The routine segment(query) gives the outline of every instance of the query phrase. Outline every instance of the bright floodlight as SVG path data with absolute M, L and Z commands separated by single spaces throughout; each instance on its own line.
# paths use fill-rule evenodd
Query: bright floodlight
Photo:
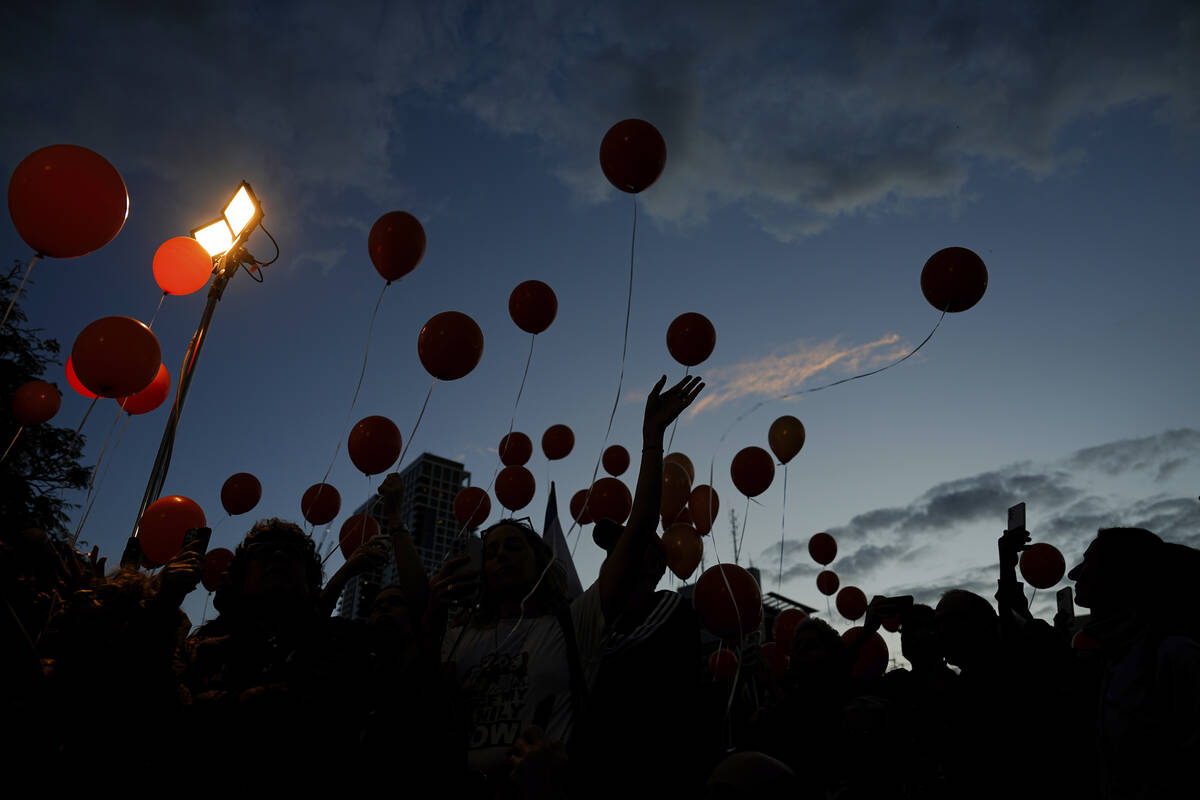
M 233 243 L 234 235 L 229 225 L 223 217 L 192 231 L 192 235 L 213 258 L 227 251 Z
M 223 211 L 224 217 L 235 236 L 245 232 L 247 228 L 261 214 L 258 204 L 248 183 L 243 182 L 238 189 L 233 198 Z

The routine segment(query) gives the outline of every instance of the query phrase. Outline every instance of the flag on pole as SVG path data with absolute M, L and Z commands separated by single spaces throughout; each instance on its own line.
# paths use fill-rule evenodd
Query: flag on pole
M 543 539 L 550 547 L 555 559 L 564 565 L 567 573 L 567 600 L 573 600 L 583 594 L 583 589 L 566 542 L 564 533 L 559 521 L 557 506 L 555 485 L 552 481 L 549 495 L 543 531 Z

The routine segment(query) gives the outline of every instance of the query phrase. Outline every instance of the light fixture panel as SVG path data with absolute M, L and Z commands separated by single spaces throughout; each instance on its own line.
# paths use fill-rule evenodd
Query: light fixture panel
M 235 236 L 241 234 L 257 215 L 259 211 L 257 203 L 250 190 L 249 185 L 243 182 L 228 205 L 224 210 L 224 218 Z
M 212 257 L 219 256 L 228 250 L 233 242 L 234 236 L 231 227 L 224 217 L 192 231 L 192 235 Z

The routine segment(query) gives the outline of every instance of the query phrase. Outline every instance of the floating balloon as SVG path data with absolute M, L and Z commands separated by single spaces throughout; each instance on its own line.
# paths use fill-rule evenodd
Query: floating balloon
M 572 497 L 569 504 L 570 513 L 573 520 L 580 525 L 584 525 L 591 524 L 594 520 L 588 505 L 588 499 L 589 491 L 586 489 L 576 492 Z
M 838 591 L 835 601 L 835 605 L 842 616 L 851 621 L 861 618 L 866 612 L 868 601 L 862 590 L 854 586 L 847 586 Z
M 75 372 L 72 359 L 68 357 L 65 368 L 65 372 L 68 383 L 77 393 L 88 399 L 93 399 L 99 396 L 85 387 L 79 379 Z
M 777 642 L 772 641 L 761 645 L 761 654 L 771 673 L 775 678 L 779 678 L 786 674 L 790 657 L 784 649 L 777 644 Z
M 674 518 L 662 517 L 663 527 L 663 531 L 668 530 L 673 524 L 685 524 L 694 527 L 688 507 L 685 504 Z M 700 535 L 698 531 L 696 535 Z
M 208 282 L 213 270 L 212 257 L 197 240 L 189 236 L 180 236 L 169 239 L 158 248 L 152 262 L 152 270 L 155 280 L 164 293 L 174 295 L 187 295 L 199 290 Z
M 838 590 L 840 583 L 838 576 L 832 570 L 823 570 L 818 575 L 816 579 L 816 584 L 819 591 L 826 596 L 833 596 Z
M 650 123 L 640 119 L 624 119 L 610 128 L 601 142 L 599 157 L 602 170 L 608 180 L 621 191 L 636 194 L 651 186 L 660 175 L 665 165 L 667 156 L 665 142 L 657 129 Z
M 775 466 L 770 454 L 758 446 L 745 447 L 736 454 L 731 464 L 730 470 L 732 481 L 741 493 L 749 497 L 754 497 L 763 493 L 772 483 L 775 471 Z
M 381 276 L 390 283 L 410 273 L 420 263 L 426 248 L 426 235 L 420 222 L 411 214 L 401 211 L 393 211 L 383 215 L 374 223 L 368 237 L 368 251 L 373 264 Z
M 484 337 L 479 327 L 471 317 L 457 311 L 446 311 L 433 316 L 421 330 L 418 339 L 418 355 L 423 366 L 434 378 L 448 381 L 460 379 L 471 372 L 479 364 L 484 348 Z
M 190 529 L 206 527 L 206 519 L 202 508 L 189 498 L 177 495 L 173 495 L 160 498 L 149 505 L 139 521 L 138 540 L 147 559 L 158 564 L 166 564 L 178 553 L 182 546 L 186 532 Z
M 667 565 L 679 580 L 688 580 L 699 566 L 703 553 L 703 543 L 701 538 L 691 526 L 686 524 L 674 524 L 664 533 L 662 539 L 662 547 Z
M 949 247 L 938 251 L 929 258 L 923 268 L 920 281 L 922 291 L 926 299 L 936 310 L 951 313 L 964 311 L 974 306 L 983 296 L 987 288 L 988 278 L 987 270 L 981 258 L 971 250 L 961 247 Z
M 791 655 L 793 638 L 796 627 L 804 620 L 807 619 L 807 615 L 803 610 L 795 608 L 784 609 L 776 618 L 773 627 L 773 636 L 784 654 Z
M 786 464 L 801 450 L 805 442 L 805 429 L 800 420 L 793 416 L 785 415 L 776 419 L 770 427 L 768 434 L 769 447 L 782 464 Z
M 851 675 L 857 679 L 866 679 L 879 677 L 884 674 L 889 662 L 889 652 L 886 642 L 878 632 L 873 632 L 858 652 L 857 658 L 851 668 Z M 848 644 L 857 640 L 863 630 L 863 626 L 853 626 L 841 635 L 844 641 Z
M 348 437 L 347 448 L 348 455 L 357 469 L 367 475 L 375 475 L 386 471 L 399 459 L 402 447 L 402 437 L 399 428 L 386 416 L 368 416 L 359 421 L 352 429 Z
M 883 617 L 881 621 L 882 627 L 889 632 L 895 633 L 900 631 L 901 625 L 901 619 L 899 615 L 890 615 L 892 616 Z
M 37 253 L 56 258 L 72 258 L 86 255 L 104 246 L 120 232 L 128 215 L 128 196 L 125 184 L 116 169 L 100 155 L 84 147 L 62 144 L 40 148 L 19 163 L 10 180 L 8 194 L 10 215 L 19 235 Z
M 158 340 L 146 325 L 129 317 L 112 316 L 99 319 L 86 326 L 77 337 L 72 348 L 71 359 L 77 376 L 84 386 L 101 397 L 112 398 L 129 397 L 147 387 L 156 376 L 162 363 Z
M 44 381 L 34 380 L 21 385 L 14 394 L 11 403 L 12 414 L 15 420 L 23 426 L 37 425 L 48 421 L 54 417 L 61 405 L 61 394 L 55 385 Z
M 166 400 L 170 393 L 171 383 L 170 374 L 164 364 L 160 364 L 158 372 L 149 385 L 135 394 L 117 401 L 123 410 L 130 415 L 140 415 L 156 410 Z
M 811 557 L 819 564 L 828 565 L 836 558 L 837 550 L 836 540 L 829 534 L 824 531 L 813 535 L 809 540 L 808 549 Z
M 311 485 L 304 493 L 301 500 L 301 508 L 302 514 L 307 521 L 314 525 L 323 525 L 332 521 L 337 515 L 340 510 L 341 497 L 339 493 L 333 486 L 323 483 Z
M 1057 584 L 1062 578 L 1066 569 L 1065 559 L 1058 549 L 1047 543 L 1036 543 L 1029 546 L 1021 555 L 1019 565 L 1021 573 L 1027 583 L 1038 589 L 1048 589 Z
M 664 468 L 664 472 L 671 469 L 676 468 L 682 469 L 687 474 L 687 480 L 689 484 L 693 483 L 695 479 L 695 472 L 694 467 L 690 459 L 684 454 L 680 452 L 673 452 L 666 455 L 663 460 Z
M 737 639 L 757 629 L 762 619 L 761 593 L 758 584 L 750 573 L 740 566 L 729 564 L 719 564 L 707 569 L 696 582 L 693 603 L 705 627 L 717 637 L 725 639 Z
M 518 432 L 508 434 L 501 439 L 498 449 L 501 462 L 506 466 L 521 465 L 527 464 L 532 455 L 532 442 L 526 434 Z
M 509 307 L 510 315 L 517 326 L 524 331 L 533 334 L 538 334 L 548 329 L 555 319 L 558 305 L 556 295 L 550 286 L 538 280 L 528 280 L 515 287 L 509 297 Z
M 355 551 L 363 544 L 380 534 L 380 526 L 374 518 L 366 514 L 357 514 L 349 517 L 342 525 L 339 534 L 339 546 L 344 558 L 348 560 Z
M 226 548 L 215 548 L 205 553 L 201 582 L 205 589 L 214 593 L 220 586 L 221 581 L 233 561 L 234 553 Z
M 708 663 L 710 671 L 717 680 L 730 680 L 735 676 L 738 666 L 738 657 L 733 651 L 723 648 L 715 651 L 710 655 Z
M 624 524 L 627 519 L 632 508 L 632 496 L 627 486 L 617 478 L 611 477 L 599 478 L 593 485 L 590 498 L 587 502 L 587 510 L 594 520 L 610 520 L 619 524 Z
M 685 471 L 676 464 L 664 464 L 660 511 L 662 517 L 668 520 L 673 521 L 678 518 L 681 512 L 686 506 L 690 498 L 691 484 Z
M 479 487 L 465 487 L 459 491 L 454 500 L 453 507 L 456 518 L 463 528 L 471 528 L 480 526 L 488 517 L 491 511 L 491 503 L 490 498 L 485 490 Z
M 575 440 L 573 432 L 568 426 L 560 424 L 550 426 L 544 433 L 541 442 L 544 455 L 550 460 L 559 460 L 568 456 L 573 448 Z
M 704 315 L 694 312 L 687 312 L 674 319 L 668 328 L 666 336 L 667 349 L 672 357 L 679 363 L 689 367 L 698 365 L 707 359 L 714 350 L 716 342 L 716 332 L 712 324 Z
M 717 492 L 711 486 L 702 484 L 693 488 L 689 496 L 688 505 L 690 515 L 697 532 L 703 535 L 710 532 L 719 510 L 719 498 Z
M 260 501 L 262 493 L 262 487 L 257 477 L 249 473 L 242 472 L 231 475 L 222 486 L 220 494 L 221 504 L 229 515 L 238 515 L 250 512 Z
M 533 475 L 525 466 L 514 465 L 504 467 L 497 475 L 494 486 L 495 496 L 502 506 L 512 511 L 520 510 L 529 504 L 532 500 L 536 491 L 536 483 Z
M 626 471 L 630 464 L 630 455 L 627 449 L 619 445 L 612 445 L 605 449 L 602 456 L 602 464 L 605 470 L 610 476 L 618 477 Z

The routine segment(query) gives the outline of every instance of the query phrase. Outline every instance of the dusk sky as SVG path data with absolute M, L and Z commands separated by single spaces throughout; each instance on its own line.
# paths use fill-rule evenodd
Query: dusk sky
M 509 291 L 531 277 L 552 285 L 559 317 L 538 339 L 514 426 L 538 441 L 546 426 L 564 422 L 577 434 L 571 457 L 549 463 L 535 447 L 536 499 L 523 511 L 541 524 L 550 480 L 557 482 L 564 529 L 568 497 L 591 481 L 620 375 L 633 201 L 604 180 L 596 152 L 613 122 L 639 116 L 660 128 L 669 153 L 663 177 L 641 195 L 626 374 L 611 439 L 637 455 L 644 396 L 660 374 L 684 375 L 665 349 L 665 330 L 676 314 L 697 310 L 715 323 L 718 347 L 696 370 L 709 386 L 679 424 L 674 443 L 706 475 L 712 462 L 723 509 L 705 558 L 732 559 L 726 511 L 747 509 L 729 478 L 729 461 L 742 446 L 763 445 L 772 419 L 792 413 L 807 426 L 807 444 L 788 469 L 783 595 L 825 609 L 804 544 L 818 530 L 835 534 L 841 580 L 872 593 L 913 593 L 926 602 L 954 586 L 994 593 L 996 544 L 1009 504 L 1027 501 L 1029 530 L 1076 562 L 1099 526 L 1142 524 L 1168 539 L 1200 546 L 1200 369 L 1200 267 L 1200 7 L 1190 3 L 810 3 L 405 3 L 204 3 L 198 5 L 47 3 L 10 10 L 1 38 L 10 64 L 1 76 L 0 166 L 7 176 L 34 149 L 69 142 L 99 151 L 121 172 L 131 196 L 127 225 L 109 245 L 87 257 L 36 263 L 22 302 L 31 323 L 69 348 L 82 327 L 101 316 L 128 315 L 150 322 L 161 295 L 150 270 L 157 245 L 217 216 L 241 179 L 253 184 L 282 253 L 260 285 L 237 275 L 218 307 L 185 410 L 165 491 L 196 499 L 215 528 L 212 546 L 234 547 L 254 517 L 299 518 L 299 494 L 322 477 L 339 440 L 344 443 L 329 479 L 343 494 L 341 522 L 369 491 L 345 454 L 346 420 L 382 280 L 367 257 L 366 234 L 381 213 L 406 209 L 423 222 L 429 243 L 422 263 L 384 295 L 353 420 L 383 413 L 408 436 L 432 380 L 417 361 L 416 336 L 428 317 L 451 308 L 473 316 L 487 339 L 482 363 L 465 379 L 438 384 L 410 449 L 461 460 L 484 487 L 498 465 L 496 446 L 508 428 L 530 341 L 507 315 Z M 116 561 L 130 532 L 169 411 L 133 418 L 115 451 L 110 442 L 96 503 L 81 536 Z M 918 345 L 939 319 L 918 286 L 925 259 L 951 244 L 974 249 L 989 268 L 988 292 L 975 308 L 948 317 L 919 354 L 889 371 L 811 395 L 768 403 L 721 435 L 754 404 L 889 363 Z M 783 471 L 750 508 L 743 552 L 777 590 Z M 173 380 L 205 302 L 205 293 L 166 298 L 154 326 Z M 265 495 L 251 515 L 226 520 L 217 495 L 225 477 L 244 470 L 259 476 Z M 101 400 L 85 425 L 88 463 L 95 463 L 118 409 Z M 88 407 L 55 370 L 65 401 L 54 424 L 74 428 Z M 586 530 L 576 560 L 586 586 L 602 558 Z M 9 222 L 0 237 L 10 260 L 31 255 Z M 264 260 L 274 249 L 260 232 L 249 249 Z M 184 607 L 197 622 L 205 600 L 197 591 Z M 1034 606 L 1048 618 L 1052 591 Z

